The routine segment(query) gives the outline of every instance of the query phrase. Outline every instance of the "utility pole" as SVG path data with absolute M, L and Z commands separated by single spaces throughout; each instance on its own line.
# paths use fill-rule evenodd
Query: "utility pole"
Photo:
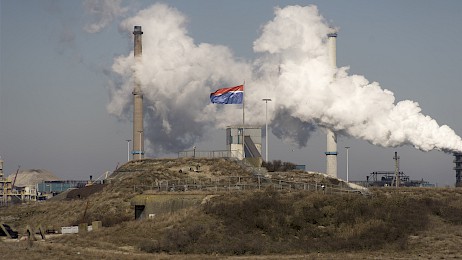
M 268 113 L 267 109 L 268 101 L 272 101 L 272 100 L 268 98 L 264 98 L 263 101 L 265 101 L 266 110 L 265 117 L 265 129 L 266 133 L 265 148 L 265 161 L 268 162 L 268 152 L 269 148 L 268 141 L 268 134 L 269 136 L 268 129 L 268 119 L 267 117 Z
M 126 140 L 127 142 L 127 161 L 130 161 L 130 141 L 132 140 L 128 139 Z
M 347 146 L 345 147 L 346 149 L 346 181 L 349 182 L 349 148 L 351 147 Z

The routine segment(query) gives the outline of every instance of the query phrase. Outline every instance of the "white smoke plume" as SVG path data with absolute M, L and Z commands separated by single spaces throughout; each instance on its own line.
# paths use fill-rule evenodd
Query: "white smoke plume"
M 251 78 L 250 73 L 251 69 L 250 65 L 235 60 L 230 50 L 224 46 L 211 45 L 206 43 L 196 44 L 187 34 L 185 27 L 186 18 L 175 9 L 162 4 L 156 4 L 150 8 L 139 12 L 137 16 L 126 20 L 121 24 L 121 29 L 125 31 L 133 31 L 133 25 L 141 25 L 143 32 L 143 47 L 142 62 L 135 67 L 133 53 L 116 59 L 112 69 L 118 74 L 123 84 L 114 86 L 109 111 L 117 115 L 130 116 L 134 71 L 140 81 L 144 95 L 145 129 L 146 136 L 155 151 L 177 151 L 190 147 L 220 120 L 225 124 L 234 122 L 228 119 L 233 117 L 239 119 L 239 112 L 234 105 L 220 108 L 220 113 L 216 112 L 217 106 L 210 105 L 209 94 L 219 87 L 225 87 L 242 83 L 235 80 Z
M 122 117 L 130 118 L 134 76 L 141 81 L 145 105 L 145 129 L 147 139 L 155 151 L 176 151 L 191 147 L 196 141 L 206 137 L 207 129 L 240 123 L 242 119 L 241 108 L 235 105 L 210 105 L 209 94 L 218 88 L 239 85 L 245 80 L 246 124 L 261 124 L 265 121 L 261 103 L 261 98 L 272 98 L 273 102 L 268 108 L 273 133 L 280 138 L 305 147 L 311 133 L 318 127 L 331 129 L 340 134 L 366 140 L 372 144 L 389 147 L 411 145 L 420 150 L 462 151 L 462 139 L 446 125 L 440 126 L 431 118 L 422 114 L 419 105 L 415 102 L 407 100 L 396 103 L 393 93 L 383 89 L 375 82 L 371 83 L 363 76 L 347 74 L 348 68 L 332 69 L 328 60 L 327 36 L 332 30 L 315 6 L 291 6 L 275 9 L 275 18 L 263 27 L 261 36 L 254 42 L 254 51 L 261 53 L 261 57 L 250 64 L 236 59 L 228 47 L 195 42 L 188 34 L 185 26 L 186 17 L 175 9 L 163 4 L 157 4 L 122 22 L 122 31 L 132 32 L 134 25 L 141 25 L 144 31 L 142 62 L 135 65 L 133 53 L 117 58 L 113 65 L 113 70 L 120 80 L 111 87 L 111 101 L 107 108 L 110 112 Z
M 86 12 L 91 15 L 93 22 L 86 25 L 84 29 L 90 33 L 94 33 L 99 32 L 112 22 L 114 18 L 121 15 L 129 9 L 125 7 L 121 7 L 121 0 L 86 0 L 83 2 L 83 6 Z

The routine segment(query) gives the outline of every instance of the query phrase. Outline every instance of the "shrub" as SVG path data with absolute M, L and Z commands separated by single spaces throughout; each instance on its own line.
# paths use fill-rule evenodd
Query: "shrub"
M 272 161 L 267 162 L 263 161 L 262 163 L 262 167 L 265 167 L 268 171 L 273 172 L 284 172 L 294 170 L 296 167 L 296 165 L 292 163 L 288 162 L 283 162 L 280 160 L 274 160 L 271 162 Z

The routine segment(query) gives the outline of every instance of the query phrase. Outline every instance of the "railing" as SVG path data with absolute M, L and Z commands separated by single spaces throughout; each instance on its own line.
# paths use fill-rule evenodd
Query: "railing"
M 350 188 L 346 186 L 325 184 L 321 183 L 296 182 L 283 180 L 273 179 L 258 175 L 259 176 L 239 176 L 223 177 L 219 179 L 209 179 L 205 180 L 189 179 L 161 180 L 149 185 L 134 185 L 134 192 L 143 192 L 148 190 L 156 192 L 167 192 L 190 191 L 233 191 L 256 190 L 266 189 L 266 188 L 271 187 L 276 190 L 285 191 L 302 191 L 317 191 L 325 193 L 358 193 L 359 191 Z
M 204 151 L 200 151 L 193 149 L 194 150 L 190 150 L 178 152 L 178 158 L 183 158 L 187 157 L 194 158 L 236 158 L 243 155 L 241 155 L 237 150 L 228 151 L 230 150 L 224 150 Z

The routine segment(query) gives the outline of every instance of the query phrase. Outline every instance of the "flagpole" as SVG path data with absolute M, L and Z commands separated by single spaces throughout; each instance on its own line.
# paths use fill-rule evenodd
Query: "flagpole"
M 243 161 L 245 158 L 245 143 L 244 139 L 245 137 L 244 133 L 245 129 L 245 81 L 244 79 L 243 88 L 243 119 L 242 136 L 242 140 L 243 156 Z

